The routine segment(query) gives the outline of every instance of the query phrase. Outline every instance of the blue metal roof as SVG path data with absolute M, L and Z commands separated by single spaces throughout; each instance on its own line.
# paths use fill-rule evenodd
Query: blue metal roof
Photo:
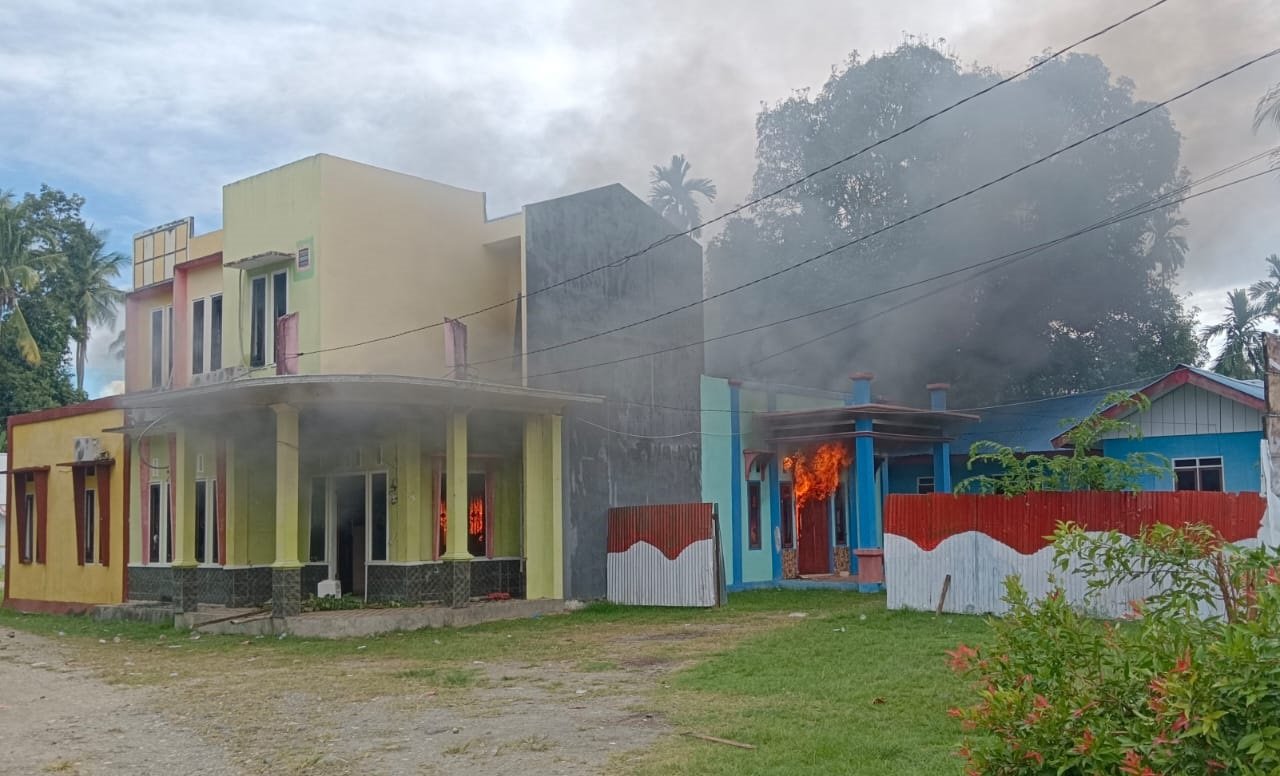
M 1052 440 L 1073 425 L 1072 421 L 1077 421 L 1089 416 L 1106 396 L 1114 390 L 1138 389 L 1149 383 L 1142 381 L 1119 387 L 1039 400 L 973 410 L 982 417 L 980 422 L 965 427 L 964 434 L 958 435 L 953 445 L 953 452 L 966 455 L 973 442 L 988 440 L 1014 448 L 1033 452 L 1054 451 Z
M 1181 365 L 1155 380 L 1147 379 L 1105 389 L 1033 401 L 1010 404 L 974 410 L 983 420 L 965 428 L 964 433 L 958 436 L 953 444 L 955 454 L 965 454 L 974 442 L 988 440 L 1030 452 L 1056 451 L 1051 441 L 1080 420 L 1090 415 L 1107 394 L 1120 390 L 1140 390 L 1156 383 L 1177 371 L 1184 369 L 1231 389 L 1260 400 L 1265 400 L 1263 382 L 1259 380 L 1240 380 L 1188 365 Z

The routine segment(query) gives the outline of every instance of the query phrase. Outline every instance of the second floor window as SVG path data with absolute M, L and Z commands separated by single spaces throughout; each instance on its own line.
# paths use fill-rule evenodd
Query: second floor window
M 288 313 L 288 274 L 284 270 L 268 276 L 255 277 L 251 282 L 250 318 L 250 366 L 255 367 L 263 366 L 275 360 L 275 321 Z
M 157 308 L 151 311 L 151 339 L 150 344 L 151 366 L 151 384 L 153 388 L 162 386 L 164 382 L 164 309 Z
M 215 295 L 210 298 L 210 326 L 209 371 L 216 371 L 222 368 L 222 295 Z
M 205 354 L 204 350 L 205 338 L 205 299 L 198 299 L 193 302 L 192 307 L 191 329 L 192 337 L 192 374 L 202 374 L 205 369 Z

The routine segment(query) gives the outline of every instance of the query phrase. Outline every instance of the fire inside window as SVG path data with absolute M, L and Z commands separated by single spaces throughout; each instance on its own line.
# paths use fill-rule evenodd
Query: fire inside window
M 468 538 L 468 553 L 476 557 L 486 557 L 488 548 L 487 542 L 488 506 L 486 474 L 482 473 L 469 473 L 467 480 L 468 520 L 467 532 Z M 438 542 L 441 556 L 447 551 L 447 475 L 442 471 L 439 494 Z

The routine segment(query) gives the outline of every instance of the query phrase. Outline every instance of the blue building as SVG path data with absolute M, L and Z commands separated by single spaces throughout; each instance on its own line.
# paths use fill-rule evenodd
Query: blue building
M 870 591 L 882 586 L 883 502 L 889 492 L 895 456 L 928 459 L 945 490 L 951 469 L 951 441 L 964 426 L 979 419 L 975 416 L 946 410 L 946 385 L 928 386 L 928 407 L 911 407 L 873 398 L 871 374 L 853 374 L 851 392 L 843 394 L 703 377 L 701 425 L 703 501 L 717 504 L 726 581 L 731 590 L 804 577 L 855 584 Z M 797 463 L 801 457 L 811 461 L 812 467 Z M 822 480 L 819 488 L 808 487 L 815 479 Z M 819 459 L 833 464 L 820 468 Z
M 1064 435 L 1073 420 L 1085 419 L 1113 390 L 1128 389 L 1145 394 L 1152 404 L 1145 413 L 1115 408 L 1107 411 L 1132 422 L 1142 433 L 1138 439 L 1119 434 L 1103 439 L 1095 454 L 1122 458 L 1134 451 L 1162 455 L 1173 464 L 1170 476 L 1149 478 L 1141 485 L 1148 490 L 1258 491 L 1260 480 L 1260 447 L 1265 400 L 1262 381 L 1240 381 L 1183 364 L 1161 378 L 1110 389 L 965 411 L 947 409 L 947 385 L 928 385 L 928 407 L 912 407 L 872 398 L 871 374 L 855 374 L 849 395 L 702 377 L 702 500 L 718 504 L 726 580 L 731 590 L 800 578 L 856 584 L 865 591 L 879 588 L 884 500 L 891 493 L 916 494 L 951 491 L 954 484 L 977 474 L 999 475 L 998 466 L 968 468 L 969 449 L 975 441 L 990 440 L 1028 453 L 1069 454 Z M 811 454 L 824 445 L 838 445 L 846 454 L 830 493 L 797 505 L 797 484 L 786 460 L 798 453 Z
M 1131 389 L 1146 395 L 1152 404 L 1146 412 L 1113 408 L 1107 414 L 1130 421 L 1142 434 L 1136 439 L 1119 433 L 1103 439 L 1097 454 L 1120 458 L 1134 452 L 1157 454 L 1169 459 L 1174 469 L 1170 476 L 1145 478 L 1141 485 L 1146 491 L 1205 490 L 1233 492 L 1258 491 L 1260 486 L 1260 447 L 1265 400 L 1262 380 L 1238 380 L 1182 364 L 1154 381 L 1142 381 L 1124 387 L 974 410 L 983 418 L 959 435 L 952 444 L 951 475 L 954 484 L 978 474 L 999 475 L 998 466 L 968 466 L 968 451 L 975 441 L 990 440 L 1028 453 L 1067 454 L 1065 435 L 1072 421 L 1089 416 L 1112 390 Z M 929 493 L 937 488 L 932 458 L 917 456 L 894 460 L 889 490 L 893 493 Z

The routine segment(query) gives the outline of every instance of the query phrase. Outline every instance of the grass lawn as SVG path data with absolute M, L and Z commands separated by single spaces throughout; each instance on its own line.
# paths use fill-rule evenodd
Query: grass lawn
M 197 640 L 166 627 L 0 611 L 0 625 L 56 637 L 111 682 L 159 686 L 193 684 L 215 675 L 220 681 L 197 686 L 215 710 L 220 698 L 278 697 L 304 688 L 323 701 L 337 702 L 400 695 L 408 702 L 430 689 L 434 700 L 465 705 L 469 694 L 503 682 L 503 669 L 536 675 L 551 689 L 585 682 L 626 684 L 628 695 L 641 688 L 642 706 L 675 731 L 641 752 L 615 757 L 612 768 L 617 773 L 665 774 L 842 773 L 867 774 L 960 774 L 962 764 L 953 754 L 960 732 L 945 710 L 966 700 L 964 686 L 947 670 L 943 651 L 960 642 L 982 642 L 987 627 L 979 618 L 884 611 L 884 598 L 831 591 L 763 591 L 733 595 L 728 606 L 716 611 L 646 609 L 596 605 L 570 615 L 341 641 L 203 636 Z M 235 712 L 209 722 L 248 729 L 239 744 L 254 747 L 253 727 L 270 721 L 246 718 L 243 704 L 234 704 Z M 756 745 L 751 752 L 678 734 L 694 731 Z

